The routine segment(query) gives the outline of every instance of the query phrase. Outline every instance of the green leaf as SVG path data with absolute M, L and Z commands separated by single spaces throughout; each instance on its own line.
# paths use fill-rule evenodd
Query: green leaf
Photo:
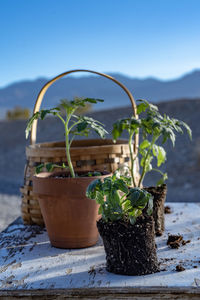
M 159 186 L 163 184 L 164 184 L 164 182 L 163 177 L 161 178 L 157 181 L 156 185 Z
M 100 172 L 94 171 L 93 173 L 92 171 L 92 176 L 101 176 L 103 174 Z
M 131 188 L 129 192 L 129 196 L 128 194 L 127 198 L 130 199 L 132 207 L 137 208 L 141 206 L 142 206 L 146 207 L 145 206 L 147 202 L 146 196 L 143 190 L 142 190 L 138 188 Z
M 96 194 L 96 195 L 95 199 L 98 204 L 102 205 L 104 202 L 104 194 L 103 196 L 102 192 L 97 191 Z
M 114 183 L 113 188 L 117 190 L 119 190 L 125 193 L 126 195 L 129 191 L 126 183 L 123 179 L 116 179 L 116 181 Z
M 147 150 L 141 149 L 139 146 L 139 153 L 143 156 L 141 157 L 145 157 L 147 153 Z
M 158 156 L 158 146 L 155 144 L 154 143 L 152 150 L 153 155 L 156 157 Z
M 140 128 L 141 124 L 141 120 L 136 118 L 132 116 L 130 120 L 128 126 L 129 124 L 130 130 L 133 130 L 134 132 Z
M 28 120 L 27 126 L 25 132 L 26 136 L 26 140 L 28 138 L 30 130 L 31 130 L 33 123 L 35 120 L 39 119 L 43 120 L 46 116 L 47 114 L 51 114 L 53 115 L 58 114 L 58 113 L 54 111 L 58 109 L 56 108 L 52 108 L 54 109 L 46 110 L 42 110 L 39 112 L 34 113 L 32 117 Z
M 81 129 L 85 127 L 86 129 L 86 124 L 97 133 L 100 137 L 104 139 L 107 133 L 108 135 L 108 132 L 104 129 L 103 125 L 104 126 L 101 122 L 97 121 L 90 117 L 82 116 L 81 116 L 79 117 L 78 118 L 80 122 L 80 123 L 84 123 L 84 125 L 82 124 L 80 128 Z
M 46 168 L 48 172 L 52 172 L 55 166 L 53 163 L 47 163 L 46 166 Z
M 88 98 L 83 99 L 84 102 L 93 103 L 91 104 L 96 104 L 98 102 L 104 102 L 104 100 L 102 99 Z
M 145 167 L 145 173 L 151 170 L 152 170 L 152 168 L 151 161 L 153 160 L 153 156 L 151 152 L 147 155 L 149 156 L 144 155 L 146 156 L 143 156 L 140 162 L 140 164 L 144 169 Z
M 129 174 L 127 176 L 123 175 L 120 175 L 120 179 L 121 179 L 125 182 L 127 186 L 130 186 L 132 182 L 132 180 Z
M 37 112 L 34 114 L 33 115 L 28 121 L 26 129 L 25 128 L 26 139 L 28 138 L 30 130 L 31 130 L 33 123 L 35 120 L 39 119 L 40 115 L 40 112 Z
M 41 173 L 44 167 L 44 163 L 41 164 L 35 167 L 37 168 L 35 169 L 36 173 L 37 174 Z
M 121 135 L 123 131 L 122 128 L 121 124 L 118 120 L 117 122 L 113 124 L 113 127 L 112 134 L 114 142 L 116 142 L 116 141 Z
M 127 199 L 129 199 L 133 208 L 140 209 L 140 210 L 145 208 L 151 196 L 151 194 L 144 190 L 139 188 L 131 188 L 128 197 L 127 195 Z
M 145 158 L 144 155 L 140 161 L 141 168 L 142 167 L 144 167 L 145 163 Z
M 152 169 L 152 165 L 153 164 L 150 163 L 146 164 L 145 171 L 146 173 L 151 171 Z
M 140 145 L 140 149 L 144 149 L 149 147 L 151 144 L 148 140 L 143 140 L 143 141 Z
M 168 177 L 167 173 L 165 173 L 163 174 L 161 179 L 157 181 L 157 186 L 164 184 L 164 183 L 168 178 Z
M 125 212 L 125 213 L 131 209 L 132 209 L 131 203 L 130 200 L 126 199 L 125 203 L 124 201 L 123 204 L 123 208 Z
M 145 112 L 148 106 L 144 103 L 143 102 L 137 105 L 137 114 L 139 115 L 143 112 Z M 140 101 L 139 99 L 138 101 Z
M 63 169 L 68 169 L 69 168 L 63 161 L 62 166 Z
M 157 160 L 157 164 L 158 168 L 162 163 L 164 163 L 166 159 L 166 153 L 163 147 L 159 146 L 158 147 L 158 153 Z
M 102 187 L 103 190 L 105 195 L 107 195 L 111 194 L 112 190 L 113 182 L 112 183 L 112 178 L 110 177 L 106 177 L 104 180 Z
M 171 128 L 166 126 L 166 128 L 165 126 L 162 130 L 163 139 L 162 143 L 164 144 L 167 140 L 168 139 L 170 139 L 172 143 L 173 146 L 175 146 L 175 143 L 176 137 L 172 129 Z
M 166 161 L 166 153 L 163 147 L 159 146 L 158 147 L 155 143 L 153 146 L 153 154 L 157 159 L 157 165 L 158 167 L 163 163 Z
M 150 103 L 146 100 L 142 99 L 140 99 L 136 101 L 141 103 L 139 104 L 137 104 L 137 113 L 139 114 L 146 111 L 147 109 L 150 114 L 156 114 L 158 111 L 158 107 Z
M 130 221 L 131 225 L 134 225 L 136 222 L 136 217 L 132 216 L 130 216 Z
M 96 200 L 96 197 L 98 197 L 97 192 L 98 192 L 102 191 L 103 193 L 102 187 L 102 183 L 100 179 L 95 179 L 95 180 L 91 182 L 87 188 L 86 193 L 86 197 L 90 198 L 91 199 Z
M 109 196 L 110 198 L 110 203 L 112 203 L 113 209 L 116 212 L 121 213 L 122 211 L 120 197 L 118 191 L 119 190 L 113 189 L 112 190 Z
M 117 120 L 113 125 L 112 135 L 113 137 L 114 142 L 121 136 L 124 130 L 128 131 L 129 135 L 138 132 L 138 131 L 140 127 L 141 121 L 133 116 L 130 118 L 126 118 Z
M 80 123 L 77 125 L 77 128 L 78 132 L 84 131 L 87 127 L 87 125 L 88 125 L 86 121 L 84 121 Z
M 130 222 L 133 226 L 135 224 L 137 217 L 141 215 L 142 214 L 142 210 L 137 208 L 134 208 L 133 210 L 132 208 L 132 212 L 131 210 L 128 215 L 129 215 Z
M 51 111 L 49 110 L 41 110 L 40 115 L 41 120 L 43 120 L 47 114 L 51 113 Z
M 158 110 L 158 107 L 157 106 L 152 104 L 153 103 L 149 103 L 149 108 L 151 112 L 156 112 L 157 114 Z
M 192 131 L 188 124 L 184 123 L 186 122 L 181 121 L 181 124 L 184 128 L 185 126 L 185 130 L 186 129 L 189 136 L 192 141 Z

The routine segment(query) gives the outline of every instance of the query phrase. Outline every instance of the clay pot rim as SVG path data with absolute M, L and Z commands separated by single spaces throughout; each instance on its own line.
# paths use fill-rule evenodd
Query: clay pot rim
M 62 180 L 83 180 L 94 179 L 92 180 L 98 179 L 105 178 L 109 176 L 112 176 L 112 173 L 105 171 L 97 171 L 104 174 L 98 176 L 94 176 L 76 177 L 75 178 L 69 177 L 57 177 L 57 178 L 51 175 L 57 175 L 57 176 L 68 173 L 70 172 L 62 171 L 54 171 L 52 172 L 42 172 L 33 176 L 33 178 L 37 180 L 37 179 L 42 180 Z M 89 171 L 85 170 L 87 171 L 82 171 L 74 172 L 79 174 L 84 173 L 91 172 L 93 171 Z

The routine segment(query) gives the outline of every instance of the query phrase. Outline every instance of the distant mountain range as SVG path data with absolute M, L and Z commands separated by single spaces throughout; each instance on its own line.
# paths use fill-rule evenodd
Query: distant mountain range
M 130 105 L 130 101 L 124 91 L 114 83 L 106 78 L 94 76 L 74 77 L 70 76 L 56 82 L 53 86 L 50 87 L 45 96 L 43 103 L 43 107 L 51 107 L 57 105 L 62 98 L 72 99 L 74 96 L 87 97 L 94 97 L 104 99 L 105 103 L 100 103 L 93 109 L 105 109 Z M 165 81 L 154 78 L 149 78 L 143 79 L 133 78 L 120 74 L 110 74 L 126 86 L 132 93 L 135 99 L 143 98 L 153 102 L 160 102 L 184 98 L 200 98 L 200 70 L 196 70 L 177 79 Z M 14 83 L 0 89 L 0 115 L 3 116 L 6 110 L 17 106 L 30 108 L 32 110 L 39 91 L 49 79 L 45 78 L 39 78 L 35 80 L 28 80 Z

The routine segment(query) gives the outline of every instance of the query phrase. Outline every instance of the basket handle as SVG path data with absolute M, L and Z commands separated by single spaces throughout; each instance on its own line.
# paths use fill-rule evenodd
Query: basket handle
M 129 98 L 130 99 L 133 110 L 134 116 L 137 117 L 137 109 L 135 101 L 131 93 L 124 85 L 114 78 L 106 74 L 90 70 L 81 69 L 77 69 L 75 70 L 71 70 L 63 73 L 55 77 L 44 85 L 40 91 L 36 100 L 36 101 L 33 112 L 34 113 L 38 112 L 40 109 L 41 104 L 44 96 L 47 90 L 54 82 L 63 77 L 69 74 L 77 72 L 87 72 L 99 75 L 107 78 L 111 80 L 117 84 L 125 91 Z M 33 145 L 36 143 L 37 129 L 37 121 L 39 120 L 35 120 L 32 127 L 31 131 L 30 140 L 30 144 Z M 138 134 L 136 134 L 135 137 L 134 149 L 135 153 L 137 152 L 138 144 Z

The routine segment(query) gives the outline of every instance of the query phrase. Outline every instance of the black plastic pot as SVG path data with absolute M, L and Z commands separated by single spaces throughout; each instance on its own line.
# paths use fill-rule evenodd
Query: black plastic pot
M 107 271 L 118 274 L 131 275 L 141 275 L 154 273 L 159 271 L 159 267 L 157 258 L 155 242 L 154 225 L 153 216 L 140 216 L 134 225 L 132 225 L 123 221 L 105 222 L 101 219 L 97 222 L 97 226 L 100 234 L 103 240 L 105 250 L 106 254 L 106 267 Z
M 165 229 L 164 207 L 165 201 L 166 200 L 167 188 L 166 183 L 162 185 L 157 187 L 152 187 L 144 188 L 147 192 L 151 193 L 154 198 L 153 203 L 153 216 L 155 224 L 155 232 L 156 236 L 161 236 L 163 233 Z

